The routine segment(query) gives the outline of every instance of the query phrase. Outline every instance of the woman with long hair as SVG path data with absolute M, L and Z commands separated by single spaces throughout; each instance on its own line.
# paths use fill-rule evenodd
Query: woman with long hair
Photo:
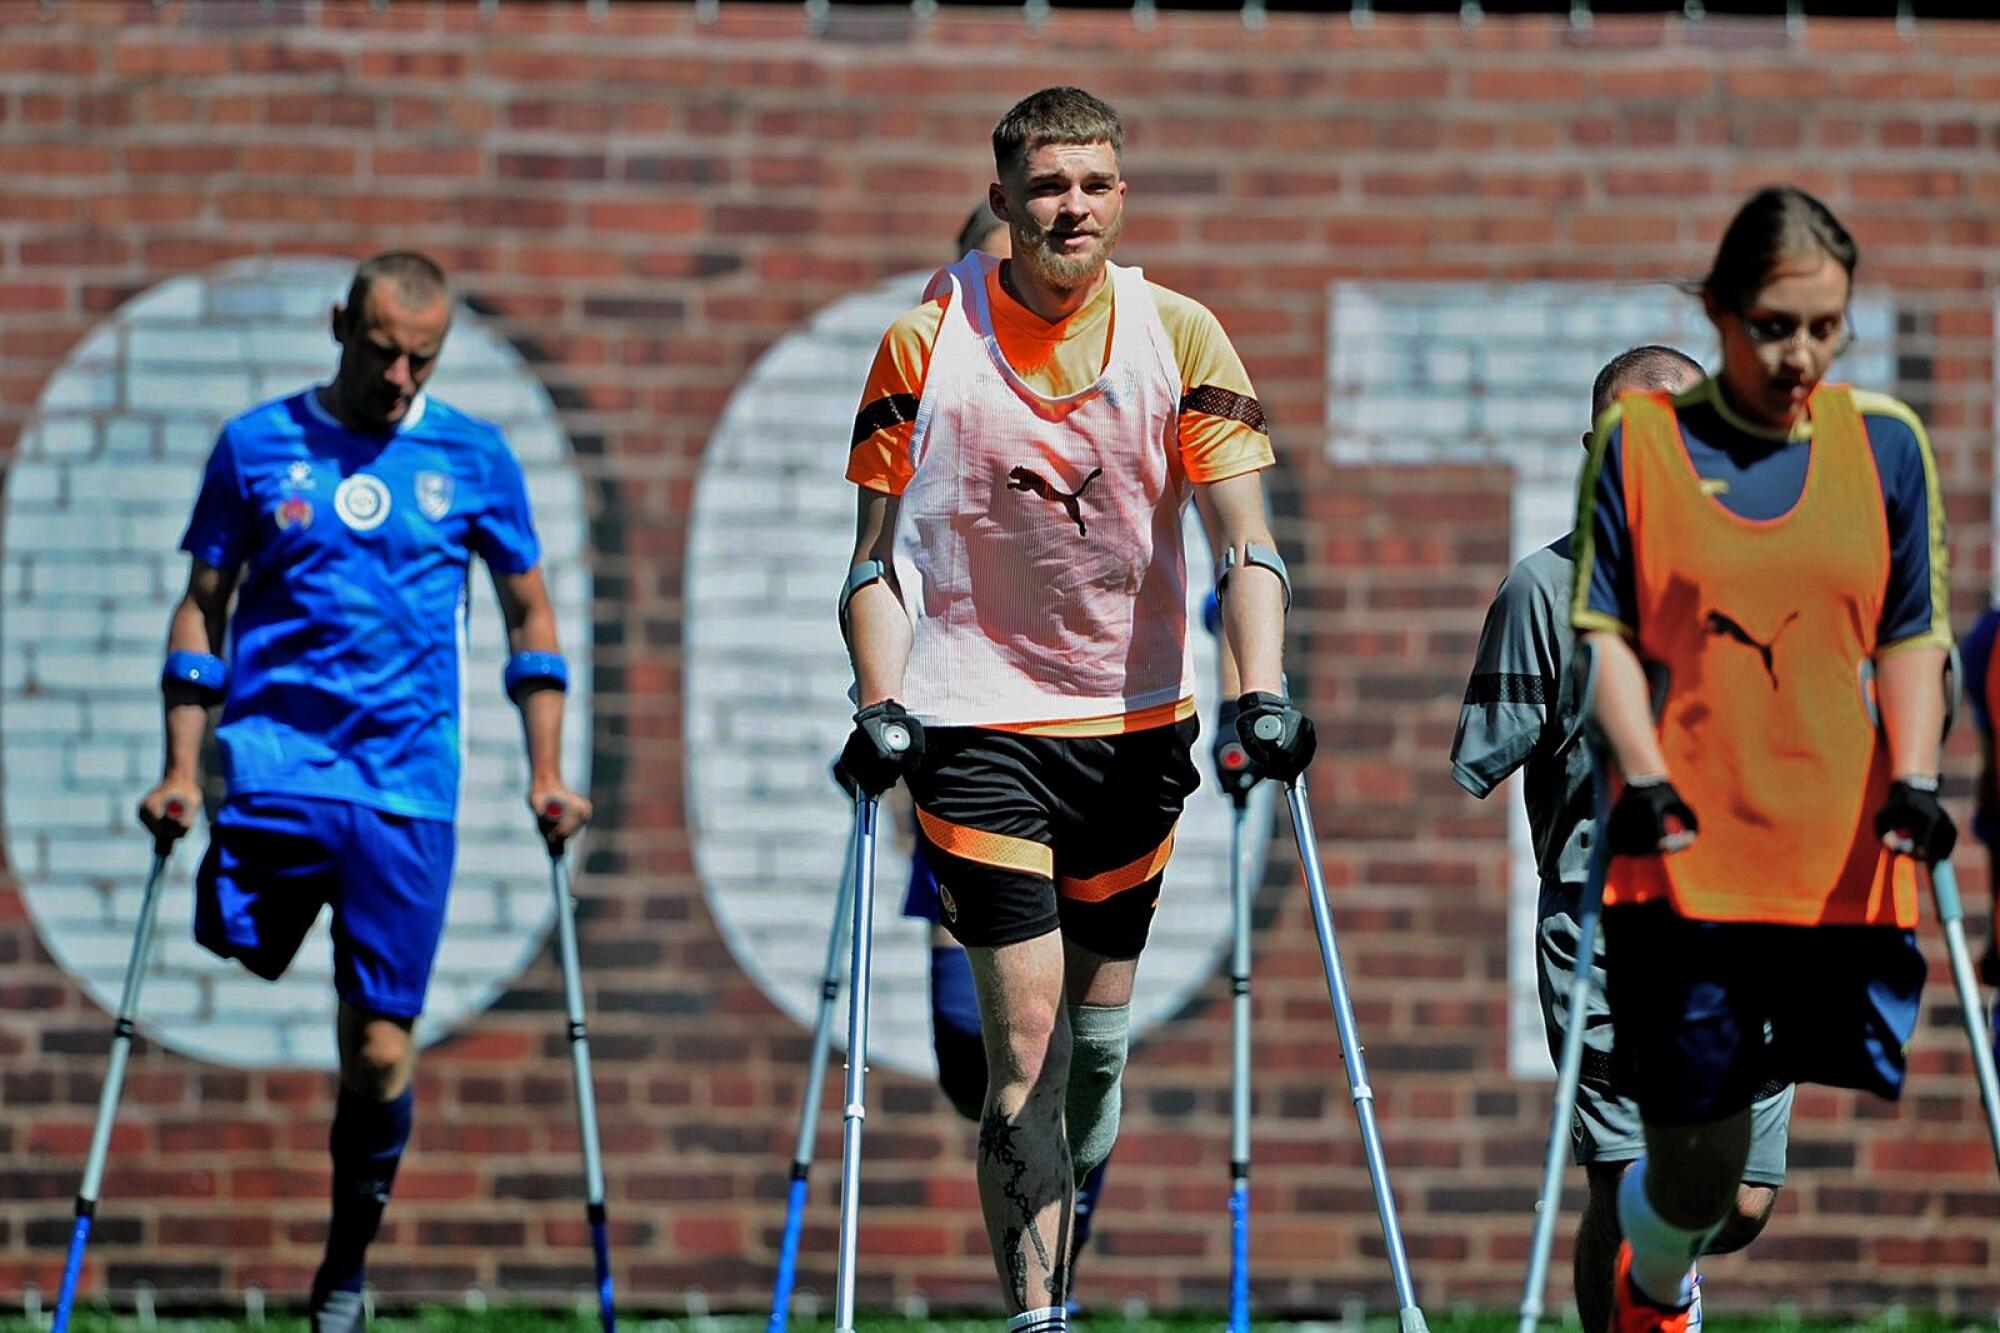
M 1919 865 L 1949 854 L 1956 832 L 1937 797 L 1948 623 L 1942 497 L 1923 423 L 1898 400 L 1827 380 L 1829 367 L 1851 341 L 1849 305 L 1858 247 L 1826 205 L 1795 187 L 1772 187 L 1750 197 L 1729 225 L 1698 293 L 1722 346 L 1719 370 L 1682 394 L 1626 393 L 1601 419 L 1580 488 L 1574 623 L 1600 660 L 1594 715 L 1623 783 L 1608 822 L 1607 971 L 1619 1076 L 1639 1106 L 1647 1151 L 1620 1182 L 1621 1249 L 1612 1326 L 1617 1333 L 1675 1331 L 1687 1327 L 1690 1265 L 1728 1216 L 1743 1174 L 1755 1091 L 1776 1078 L 1899 1095 L 1926 967 L 1915 943 Z

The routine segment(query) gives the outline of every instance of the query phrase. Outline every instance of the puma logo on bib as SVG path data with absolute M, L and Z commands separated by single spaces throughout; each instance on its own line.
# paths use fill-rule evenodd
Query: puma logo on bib
M 1102 472 L 1101 468 L 1093 469 L 1074 492 L 1065 492 L 1028 467 L 1014 467 L 1009 474 L 1009 490 L 1031 492 L 1045 499 L 1061 505 L 1070 519 L 1076 524 L 1080 537 L 1088 535 L 1080 510 L 1083 493 Z
M 1799 612 L 1794 610 L 1780 625 L 1768 644 L 1760 642 L 1752 636 L 1736 621 L 1725 613 L 1714 611 L 1708 613 L 1705 626 L 1707 635 L 1725 638 L 1750 648 L 1758 654 L 1775 691 L 1779 686 L 1774 666 L 1774 652 L 1777 639 L 1784 629 L 1798 619 Z

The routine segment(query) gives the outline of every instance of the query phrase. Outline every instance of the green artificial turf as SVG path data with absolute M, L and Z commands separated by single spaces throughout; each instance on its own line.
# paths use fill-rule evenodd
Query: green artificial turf
M 370 1327 L 379 1333 L 596 1333 L 596 1314 L 512 1307 L 477 1311 L 433 1307 L 415 1312 L 384 1312 Z M 1713 1316 L 1706 1322 L 1707 1333 L 1954 1333 L 1991 1326 L 1983 1321 L 1946 1319 L 1933 1314 L 1888 1314 L 1853 1320 L 1766 1316 Z M 147 1327 L 129 1313 L 114 1314 L 85 1309 L 78 1311 L 71 1325 L 75 1333 L 193 1333 L 305 1333 L 304 1317 L 294 1312 L 275 1312 L 259 1326 L 242 1317 L 160 1317 Z M 620 1318 L 621 1333 L 762 1333 L 766 1322 L 762 1316 L 652 1317 L 637 1313 Z M 1125 1333 L 1212 1333 L 1223 1323 L 1215 1314 L 1130 1318 L 1103 1311 L 1079 1322 L 1078 1329 Z M 856 1333 L 891 1333 L 921 1329 L 931 1333 L 995 1333 L 1002 1326 L 997 1319 L 919 1318 L 892 1315 L 862 1316 Z M 1517 1324 L 1512 1312 L 1436 1312 L 1427 1319 L 1434 1333 L 1511 1333 Z M 1336 1318 L 1313 1322 L 1256 1321 L 1258 1330 L 1292 1330 L 1296 1333 L 1397 1333 L 1394 1317 L 1376 1316 L 1359 1329 Z M 39 1325 L 15 1315 L 0 1315 L 0 1333 L 38 1333 L 48 1327 L 46 1311 Z M 831 1333 L 829 1320 L 794 1318 L 788 1326 L 795 1333 Z M 1576 1325 L 1549 1320 L 1542 1325 L 1548 1333 L 1577 1333 Z

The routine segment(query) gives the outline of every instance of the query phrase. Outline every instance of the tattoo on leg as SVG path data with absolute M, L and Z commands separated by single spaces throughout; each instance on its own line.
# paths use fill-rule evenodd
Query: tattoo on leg
M 1002 1242 L 1015 1298 L 1025 1309 L 1028 1305 L 1026 1257 L 1021 1248 L 1023 1238 L 1032 1244 L 1041 1266 L 1050 1274 L 1043 1284 L 1052 1297 L 1062 1288 L 1062 1262 L 1053 1259 L 1036 1223 L 1036 1206 L 1021 1185 L 1030 1164 L 1014 1140 L 1018 1130 L 997 1109 L 989 1111 L 981 1125 L 977 1150 L 982 1161 L 990 1161 L 1007 1172 L 1000 1186 L 1002 1197 L 1013 1206 L 1021 1226 L 1002 1228 Z

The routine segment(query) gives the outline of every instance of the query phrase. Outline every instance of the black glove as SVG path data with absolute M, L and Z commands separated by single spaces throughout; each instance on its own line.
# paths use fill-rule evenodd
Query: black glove
M 1280 695 L 1257 691 L 1239 696 L 1235 729 L 1249 763 L 1248 767 L 1253 776 L 1291 783 L 1309 766 L 1316 749 L 1316 734 L 1312 721 Z
M 885 700 L 863 708 L 852 716 L 856 726 L 843 749 L 837 766 L 871 796 L 879 796 L 916 767 L 925 749 L 922 725 L 895 700 Z
M 1935 779 L 1898 779 L 1892 783 L 1886 800 L 1875 816 L 1874 827 L 1879 837 L 1896 836 L 1896 851 L 1932 864 L 1948 859 L 1956 843 L 1956 825 L 1938 800 Z
M 1607 833 L 1610 856 L 1648 856 L 1681 850 L 1692 842 L 1699 827 L 1698 818 L 1669 781 L 1663 777 L 1629 781 L 1610 812 Z
M 1240 806 L 1259 779 L 1251 768 L 1249 758 L 1237 733 L 1236 723 L 1241 707 L 1236 700 L 1224 700 L 1218 705 L 1215 733 L 1211 743 L 1211 758 L 1220 790 Z

